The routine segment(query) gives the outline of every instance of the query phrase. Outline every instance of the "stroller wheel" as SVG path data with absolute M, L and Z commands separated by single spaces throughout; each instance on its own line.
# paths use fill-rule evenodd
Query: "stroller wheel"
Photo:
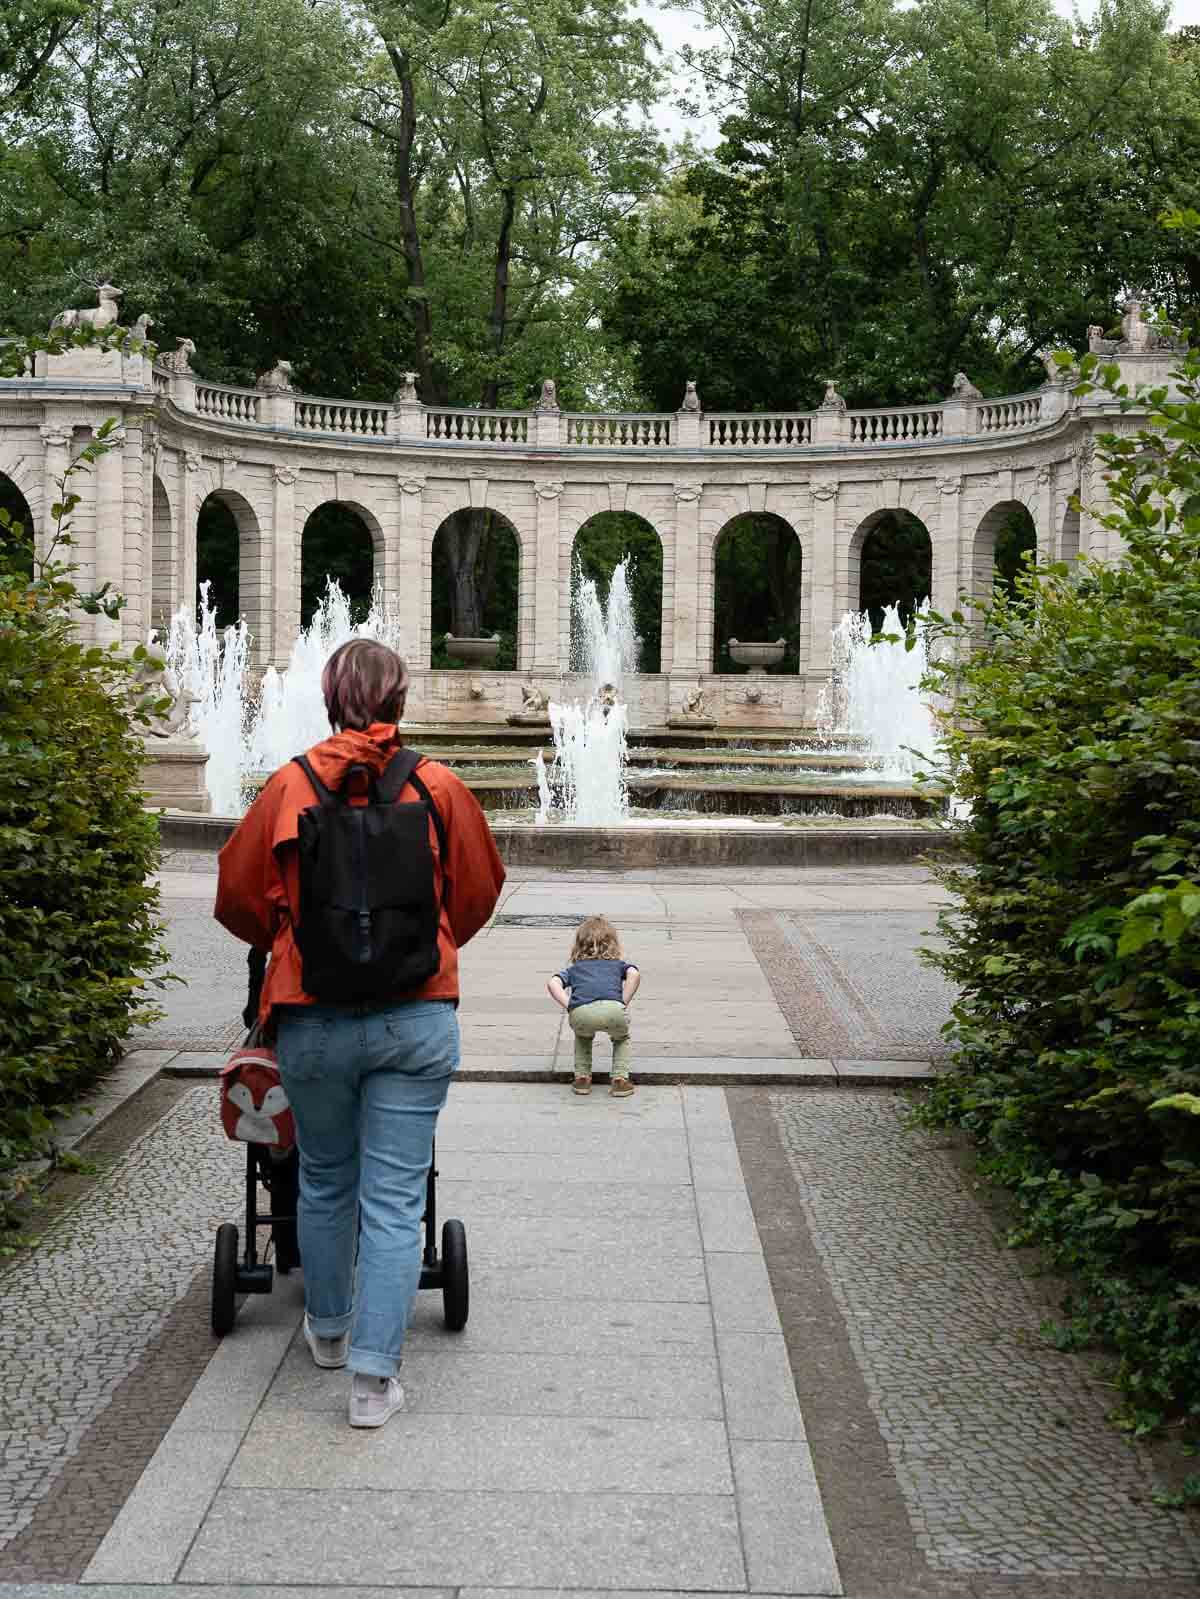
M 237 1266 L 238 1234 L 236 1226 L 226 1222 L 218 1228 L 215 1241 L 212 1286 L 212 1300 L 211 1321 L 213 1333 L 218 1337 L 222 1337 L 232 1330 L 236 1315 Z
M 469 1283 L 466 1235 L 464 1225 L 459 1219 L 445 1221 L 442 1232 L 442 1279 L 445 1323 L 449 1331 L 461 1331 L 467 1323 L 469 1311 Z

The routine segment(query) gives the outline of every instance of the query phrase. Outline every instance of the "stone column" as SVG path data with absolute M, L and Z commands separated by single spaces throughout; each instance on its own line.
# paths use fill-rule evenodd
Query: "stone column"
M 72 435 L 69 427 L 52 423 L 39 428 L 44 447 L 43 474 L 43 503 L 40 527 L 34 529 L 35 549 L 39 558 L 45 558 L 56 530 L 52 507 L 61 501 L 63 492 L 61 480 L 69 465 Z
M 299 629 L 300 611 L 299 578 L 296 559 L 295 490 L 298 472 L 289 466 L 277 465 L 273 467 L 272 527 L 267 569 L 268 591 L 259 613 L 269 635 L 260 654 L 264 664 L 272 664 L 279 670 L 286 666 Z
M 147 435 L 141 426 L 129 422 L 125 428 L 125 444 L 122 452 L 124 513 L 122 535 L 123 557 L 122 587 L 128 601 L 122 615 L 122 636 L 126 645 L 131 647 L 146 641 L 150 625 L 150 608 L 153 579 L 152 533 L 148 506 L 145 446 Z
M 938 479 L 940 495 L 939 527 L 929 530 L 934 539 L 931 605 L 935 611 L 947 616 L 957 607 L 959 592 L 963 585 L 961 518 L 962 494 L 962 478 L 948 475 Z
M 847 605 L 839 602 L 837 578 L 838 560 L 837 502 L 839 483 L 835 477 L 817 476 L 810 480 L 809 486 L 812 504 L 811 527 L 811 578 L 809 584 L 809 609 L 808 672 L 814 676 L 827 677 L 831 667 L 832 631 Z
M 559 661 L 559 612 L 560 592 L 559 577 L 560 509 L 564 483 L 554 480 L 535 484 L 536 520 L 534 574 L 534 643 L 531 661 L 517 661 L 522 669 L 555 674 L 568 663 Z
M 197 519 L 199 507 L 196 500 L 195 476 L 201 468 L 203 458 L 194 451 L 185 451 L 181 458 L 181 470 L 179 474 L 179 501 L 178 526 L 181 603 L 185 606 L 190 617 L 195 618 L 198 600 L 197 591 Z
M 1046 462 L 1038 467 L 1036 475 L 1034 501 L 1032 512 L 1035 527 L 1037 557 L 1040 562 L 1052 558 L 1057 543 L 1053 522 L 1054 493 L 1053 488 L 1053 467 Z
M 106 439 L 107 448 L 94 467 L 95 497 L 95 535 L 94 582 L 97 589 L 110 584 L 110 594 L 122 592 L 124 577 L 124 530 L 125 508 L 123 453 L 125 441 L 125 429 L 118 427 Z M 101 615 L 95 618 L 95 638 L 102 644 L 120 643 L 121 622 Z
M 681 483 L 675 485 L 674 581 L 672 599 L 670 672 L 674 675 L 693 675 L 701 671 L 699 627 L 699 582 L 701 483 Z
M 400 499 L 396 548 L 387 561 L 384 582 L 385 599 L 395 607 L 401 623 L 401 636 L 410 667 L 429 669 L 431 651 L 425 620 L 429 599 L 428 586 L 431 580 L 431 548 L 426 548 L 423 526 L 423 493 L 426 483 L 424 475 L 409 473 L 397 476 Z

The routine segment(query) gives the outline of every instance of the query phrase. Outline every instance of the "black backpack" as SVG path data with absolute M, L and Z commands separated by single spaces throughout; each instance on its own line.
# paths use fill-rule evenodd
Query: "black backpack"
M 438 930 L 441 906 L 434 889 L 434 863 L 427 829 L 432 818 L 439 840 L 445 885 L 446 841 L 444 823 L 425 785 L 415 773 L 420 754 L 407 748 L 394 756 L 378 779 L 364 767 L 351 767 L 341 789 L 332 792 L 317 777 L 305 755 L 294 757 L 308 778 L 320 802 L 299 814 L 300 917 L 295 933 L 302 960 L 302 986 L 314 999 L 334 1003 L 380 1002 L 420 986 L 439 969 Z M 350 804 L 351 778 L 357 770 L 368 774 L 367 804 Z M 397 804 L 397 796 L 409 781 L 421 796 L 417 802 Z

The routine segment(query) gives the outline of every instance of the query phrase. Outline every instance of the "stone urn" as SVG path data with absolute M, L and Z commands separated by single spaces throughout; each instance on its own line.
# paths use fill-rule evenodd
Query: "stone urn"
M 742 642 L 732 638 L 727 641 L 730 657 L 735 663 L 757 671 L 763 671 L 768 667 L 778 665 L 782 660 L 786 651 L 786 640 L 782 638 L 766 642 Z
M 475 666 L 485 666 L 496 659 L 500 646 L 500 635 L 497 633 L 490 637 L 456 637 L 451 633 L 447 632 L 444 637 L 445 646 L 448 654 L 453 658 Z

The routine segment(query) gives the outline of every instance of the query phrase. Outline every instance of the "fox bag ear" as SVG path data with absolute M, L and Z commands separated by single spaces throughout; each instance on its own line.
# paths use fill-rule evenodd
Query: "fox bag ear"
M 220 1111 L 222 1124 L 229 1139 L 270 1146 L 279 1150 L 291 1149 L 296 1139 L 295 1124 L 274 1053 L 265 1048 L 243 1047 L 235 1052 L 220 1074 Z

